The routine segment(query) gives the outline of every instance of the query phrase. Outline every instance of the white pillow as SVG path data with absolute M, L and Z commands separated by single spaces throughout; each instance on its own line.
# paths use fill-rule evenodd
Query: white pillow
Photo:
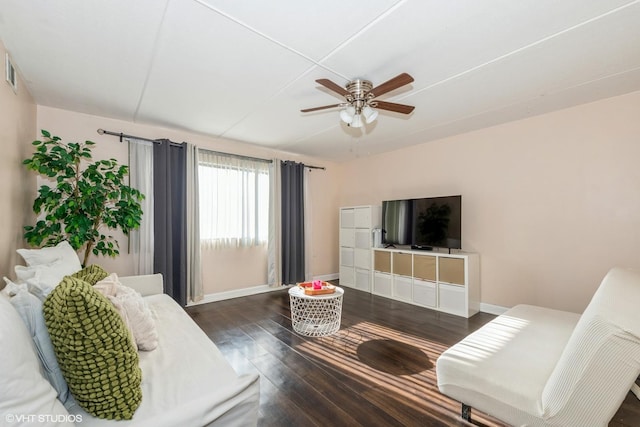
M 3 424 L 7 415 L 39 414 L 48 415 L 44 422 L 38 424 L 39 426 L 74 427 L 68 413 L 62 404 L 56 397 L 56 392 L 49 382 L 44 378 L 40 370 L 40 363 L 34 349 L 30 334 L 19 315 L 9 301 L 4 293 L 0 293 L 0 339 L 3 351 L 0 351 L 0 388 L 3 392 L 0 396 L 0 412 Z
M 10 298 L 11 303 L 21 317 L 31 336 L 36 348 L 45 376 L 57 392 L 59 400 L 64 404 L 70 392 L 57 361 L 52 343 L 45 323 L 42 306 L 42 301 L 28 291 L 26 284 L 17 284 L 4 277 L 6 284 L 4 291 Z
M 35 266 L 45 264 L 50 264 L 56 261 L 62 261 L 63 264 L 67 264 L 71 267 L 76 268 L 74 272 L 81 269 L 81 263 L 76 252 L 67 241 L 62 241 L 53 247 L 47 247 L 39 249 L 18 249 L 17 251 L 25 261 L 28 266 Z
M 152 313 L 146 302 L 138 292 L 131 288 L 121 284 L 116 273 L 112 273 L 104 279 L 95 284 L 94 288 L 110 300 L 122 318 L 125 324 L 130 331 L 139 350 L 146 351 L 154 350 L 158 344 L 158 335 Z
M 44 264 L 26 267 L 24 266 L 15 266 L 15 271 L 18 282 L 23 282 L 27 284 L 29 291 L 38 297 L 42 302 L 46 298 L 51 291 L 56 287 L 65 276 L 75 273 L 81 269 L 79 264 L 70 263 L 60 259 L 48 264 Z

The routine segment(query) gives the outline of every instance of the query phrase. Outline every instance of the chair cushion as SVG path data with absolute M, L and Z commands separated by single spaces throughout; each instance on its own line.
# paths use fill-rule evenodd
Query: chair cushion
M 439 388 L 444 393 L 492 415 L 498 415 L 503 408 L 498 407 L 492 402 L 499 401 L 503 406 L 533 414 L 540 415 L 540 396 L 579 318 L 577 314 L 528 305 L 518 305 L 490 322 L 443 353 L 438 360 L 436 368 Z
M 65 277 L 44 301 L 44 316 L 59 363 L 70 390 L 79 405 L 96 417 L 111 419 L 130 419 L 142 400 L 141 383 L 141 371 L 138 365 L 139 359 L 130 335 L 119 315 L 111 303 L 88 283 L 73 277 Z

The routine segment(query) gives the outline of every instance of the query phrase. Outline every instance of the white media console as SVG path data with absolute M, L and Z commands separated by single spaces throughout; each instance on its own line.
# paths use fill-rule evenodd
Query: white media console
M 426 251 L 416 251 L 408 249 L 392 249 L 374 248 L 373 253 L 373 280 L 372 293 L 460 316 L 470 317 L 479 311 L 480 301 L 479 270 L 479 258 L 477 254 L 459 253 L 454 254 Z

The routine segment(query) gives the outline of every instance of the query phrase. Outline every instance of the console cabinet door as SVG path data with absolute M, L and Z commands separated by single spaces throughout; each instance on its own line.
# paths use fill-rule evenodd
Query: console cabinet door
M 341 266 L 339 268 L 340 272 L 339 273 L 340 275 L 339 282 L 341 286 L 355 287 L 355 271 L 353 267 Z
M 439 291 L 438 300 L 439 304 L 439 308 L 447 312 L 460 315 L 465 315 L 465 291 L 463 286 L 443 284 L 445 283 L 438 283 Z
M 353 248 L 341 247 L 340 250 L 340 265 L 342 266 L 353 267 L 354 265 L 354 250 Z
M 418 304 L 423 306 L 437 308 L 437 287 L 436 283 L 428 281 L 420 280 L 414 277 L 413 292 L 413 301 Z
M 375 272 L 374 275 L 373 292 L 374 294 L 386 297 L 392 297 L 392 277 L 390 274 Z
M 410 302 L 412 301 L 412 293 L 413 279 L 410 277 L 395 275 L 393 282 L 393 297 L 399 300 Z
M 355 222 L 355 218 L 354 209 L 341 209 L 340 214 L 340 227 L 343 228 L 354 228 Z
M 414 271 L 413 276 L 418 279 L 436 282 L 436 257 L 432 256 L 418 255 L 414 255 L 414 266 L 413 264 Z
M 372 239 L 370 230 L 366 229 L 356 229 L 355 232 L 354 243 L 354 247 L 364 249 L 370 250 L 372 243 Z
M 412 275 L 412 254 L 408 253 L 394 252 L 392 257 L 393 259 L 393 265 L 392 269 L 394 274 L 399 275 L 411 277 Z
M 439 281 L 459 285 L 464 285 L 465 281 L 465 272 L 464 259 L 460 258 L 439 257 Z
M 355 269 L 355 288 L 363 291 L 370 292 L 370 288 L 371 274 L 370 270 L 366 269 Z
M 371 257 L 370 250 L 357 248 L 354 251 L 354 263 L 355 267 L 363 269 L 371 269 Z
M 354 208 L 355 213 L 354 218 L 354 226 L 357 228 L 371 228 L 372 221 L 371 214 L 371 208 L 367 207 L 363 207 L 359 208 Z
M 374 250 L 374 270 L 387 273 L 391 273 L 391 253 L 386 251 Z
M 342 228 L 340 231 L 340 243 L 339 241 L 340 246 L 347 247 L 355 247 L 355 231 L 354 229 Z

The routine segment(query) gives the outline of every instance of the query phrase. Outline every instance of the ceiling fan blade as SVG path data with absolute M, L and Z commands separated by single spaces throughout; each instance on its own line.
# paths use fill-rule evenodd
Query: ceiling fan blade
M 391 111 L 404 114 L 409 114 L 413 111 L 415 107 L 413 106 L 401 104 L 382 101 L 373 101 L 372 104 L 375 104 L 374 108 Z
M 406 73 L 403 73 L 375 87 L 370 91 L 368 93 L 373 95 L 373 97 L 377 97 L 381 95 L 389 92 L 395 89 L 410 83 L 414 81 L 413 77 Z
M 333 91 L 343 96 L 351 96 L 350 92 L 349 92 L 343 87 L 342 87 L 328 79 L 317 79 L 316 82 Z
M 341 106 L 343 104 L 332 104 L 334 105 L 329 105 L 318 107 L 310 108 L 306 109 L 302 109 L 301 112 L 306 113 L 306 112 L 310 112 L 327 109 Z

